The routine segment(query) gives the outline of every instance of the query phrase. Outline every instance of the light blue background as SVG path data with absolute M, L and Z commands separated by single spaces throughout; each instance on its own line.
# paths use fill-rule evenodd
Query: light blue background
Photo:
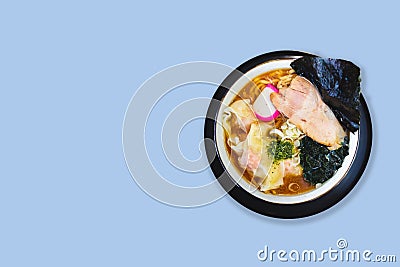
M 272 264 L 258 262 L 255 253 L 266 245 L 273 249 L 326 249 L 342 236 L 348 240 L 350 249 L 372 249 L 376 253 L 400 254 L 398 200 L 400 184 L 398 156 L 400 148 L 397 136 L 400 90 L 398 86 L 399 52 L 398 27 L 400 23 L 397 5 L 388 1 L 380 1 L 375 4 L 352 1 L 293 1 L 235 2 L 199 1 L 195 3 L 157 2 L 148 1 L 137 4 L 131 1 L 3 1 L 0 5 L 0 112 L 1 116 L 0 221 L 0 266 L 258 266 Z M 228 196 L 209 206 L 192 209 L 173 208 L 155 201 L 139 189 L 126 168 L 122 151 L 121 136 L 124 113 L 131 97 L 140 85 L 153 74 L 174 64 L 196 60 L 216 61 L 235 67 L 248 59 L 265 52 L 283 49 L 301 50 L 326 56 L 348 59 L 361 66 L 363 74 L 363 92 L 373 116 L 374 142 L 371 159 L 361 181 L 343 201 L 324 213 L 308 218 L 288 221 L 268 218 L 246 210 Z M 182 132 L 182 143 L 189 158 L 199 151 L 190 152 L 197 143 L 187 136 L 202 137 L 202 122 L 195 122 Z M 201 86 L 202 90 L 191 89 L 189 96 L 212 96 L 214 88 Z M 213 176 L 208 169 L 199 179 L 212 180 Z M 164 156 L 155 154 L 156 160 L 162 160 Z M 186 95 L 182 89 L 178 95 Z

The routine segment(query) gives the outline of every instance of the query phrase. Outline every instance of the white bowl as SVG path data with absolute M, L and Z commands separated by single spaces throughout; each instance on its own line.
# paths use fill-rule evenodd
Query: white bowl
M 290 63 L 295 59 L 279 59 L 266 62 L 255 67 L 246 73 L 233 84 L 223 99 L 217 116 L 216 131 L 216 142 L 219 155 L 224 166 L 234 181 L 242 188 L 256 197 L 269 202 L 281 204 L 295 204 L 310 201 L 323 195 L 337 185 L 346 175 L 354 159 L 357 152 L 359 135 L 359 131 L 350 134 L 349 139 L 349 155 L 345 157 L 342 167 L 338 169 L 334 176 L 317 188 L 305 193 L 296 195 L 278 195 L 268 194 L 260 191 L 246 180 L 242 177 L 240 173 L 229 160 L 230 156 L 225 146 L 225 137 L 224 130 L 222 126 L 222 121 L 223 109 L 232 102 L 236 95 L 235 93 L 239 92 L 250 80 L 264 73 L 277 69 L 286 68 L 290 68 Z

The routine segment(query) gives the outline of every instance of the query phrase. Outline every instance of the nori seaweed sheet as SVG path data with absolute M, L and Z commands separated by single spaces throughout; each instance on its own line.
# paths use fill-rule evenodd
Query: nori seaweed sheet
M 331 178 L 340 167 L 342 166 L 344 158 L 349 154 L 348 137 L 345 137 L 341 147 L 335 150 L 330 150 L 325 146 L 318 143 L 310 138 L 307 136 L 302 138 L 300 144 L 300 163 L 303 168 L 303 173 L 304 179 L 314 185 L 318 183 L 322 183 Z
M 321 95 L 322 99 L 331 109 L 342 126 L 349 131 L 354 132 L 358 130 L 360 122 L 360 68 L 351 62 L 346 60 L 325 58 L 309 56 L 305 56 L 295 60 L 290 64 L 297 74 L 306 78 L 317 88 Z

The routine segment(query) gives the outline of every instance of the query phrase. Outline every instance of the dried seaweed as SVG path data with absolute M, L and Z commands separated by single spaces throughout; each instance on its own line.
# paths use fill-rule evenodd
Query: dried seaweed
M 292 62 L 291 66 L 297 74 L 304 77 L 314 84 L 320 93 L 323 100 L 332 110 L 339 121 L 344 128 L 352 132 L 354 132 L 358 130 L 360 122 L 360 68 L 351 62 L 346 60 L 315 57 L 309 56 L 304 56 Z

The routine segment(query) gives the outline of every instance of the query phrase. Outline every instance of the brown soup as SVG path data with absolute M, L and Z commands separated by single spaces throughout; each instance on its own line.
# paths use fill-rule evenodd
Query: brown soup
M 292 69 L 288 68 L 279 69 L 264 73 L 253 79 L 240 90 L 234 99 L 231 104 L 238 100 L 249 99 L 251 105 L 268 83 L 272 84 L 279 89 L 289 85 L 291 80 L 296 74 L 294 74 Z M 283 185 L 277 188 L 266 191 L 264 192 L 266 193 L 278 195 L 295 195 L 304 193 L 316 188 L 305 180 L 302 175 L 285 175 L 283 178 Z M 230 156 L 232 162 L 242 176 L 247 182 L 252 183 L 253 176 L 250 172 L 238 165 L 238 155 L 232 151 L 227 142 L 227 135 L 224 141 L 226 141 L 225 146 Z M 238 127 L 231 125 L 231 132 L 233 132 L 239 137 L 241 141 L 246 137 L 247 133 Z M 279 128 L 282 124 L 286 122 L 287 118 L 281 115 L 274 120 L 275 128 Z

